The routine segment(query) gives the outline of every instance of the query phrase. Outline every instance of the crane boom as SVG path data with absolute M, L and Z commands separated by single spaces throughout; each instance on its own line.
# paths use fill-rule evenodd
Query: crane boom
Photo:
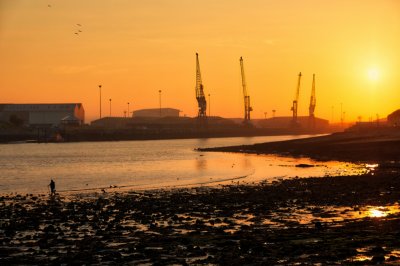
M 297 121 L 298 103 L 300 89 L 300 85 L 301 77 L 302 76 L 301 72 L 299 72 L 298 79 L 297 87 L 294 100 L 293 99 L 293 103 L 292 108 L 291 107 L 293 117 L 292 118 L 292 122 L 293 126 L 297 126 Z
M 247 92 L 245 76 L 244 70 L 243 59 L 244 58 L 240 57 L 240 62 L 241 72 L 242 82 L 244 101 L 244 123 L 247 124 L 250 122 L 250 112 L 253 110 L 251 106 L 250 105 L 250 97 Z
M 195 87 L 196 93 L 196 97 L 198 104 L 198 117 L 206 117 L 206 111 L 207 105 L 205 96 L 201 77 L 200 66 L 198 57 L 198 53 L 196 53 L 196 89 Z

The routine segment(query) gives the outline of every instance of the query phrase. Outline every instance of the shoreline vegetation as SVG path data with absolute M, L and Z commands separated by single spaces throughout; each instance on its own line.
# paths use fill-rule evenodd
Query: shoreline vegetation
M 54 197 L 43 195 L 5 195 L 0 197 L 0 264 L 67 264 L 202 265 L 216 264 L 249 265 L 355 265 L 378 264 L 398 265 L 400 261 L 400 201 L 399 132 L 394 130 L 342 133 L 310 139 L 221 148 L 203 149 L 209 151 L 268 153 L 310 157 L 314 159 L 374 163 L 367 174 L 355 176 L 343 176 L 316 178 L 297 178 L 269 183 L 264 182 L 254 185 L 234 183 L 228 186 L 188 188 L 184 189 L 97 193 L 69 196 L 59 194 Z

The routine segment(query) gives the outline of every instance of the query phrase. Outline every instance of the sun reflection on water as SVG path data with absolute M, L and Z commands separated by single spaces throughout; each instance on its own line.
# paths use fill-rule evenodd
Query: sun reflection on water
M 375 218 L 386 217 L 390 215 L 392 215 L 400 213 L 400 205 L 398 204 L 393 204 L 395 205 L 381 206 L 366 206 L 366 207 L 361 209 L 361 210 L 358 214 L 358 218 L 369 217 Z
M 378 164 L 366 164 L 365 167 L 368 168 L 372 168 L 373 169 L 378 167 L 380 165 Z
M 377 208 L 373 208 L 369 210 L 369 216 L 372 217 L 384 217 L 388 215 L 388 213 Z

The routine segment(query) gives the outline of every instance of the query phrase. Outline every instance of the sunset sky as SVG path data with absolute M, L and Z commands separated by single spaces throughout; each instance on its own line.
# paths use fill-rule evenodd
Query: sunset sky
M 253 118 L 263 118 L 266 111 L 269 118 L 275 108 L 277 117 L 290 115 L 299 71 L 303 74 L 300 92 L 299 115 L 307 115 L 311 89 L 312 73 L 316 73 L 316 93 L 317 97 L 316 116 L 331 120 L 339 122 L 341 103 L 347 121 L 355 121 L 360 114 L 365 122 L 371 117 L 384 117 L 400 107 L 400 0 L 343 0 L 334 1 L 292 0 L 115 0 L 111 1 L 95 0 L 0 0 L 0 103 L 48 103 L 83 102 L 87 121 L 99 118 L 99 93 L 98 84 L 102 84 L 103 116 L 109 116 L 109 99 L 112 98 L 112 116 L 122 116 L 129 101 L 131 110 L 158 107 L 158 90 L 162 90 L 162 106 L 180 109 L 183 115 L 194 116 L 198 113 L 195 95 L 195 52 L 199 53 L 202 78 L 206 95 L 211 94 L 211 114 L 226 117 L 243 117 L 243 103 L 239 59 L 243 55 L 248 90 L 251 100 Z

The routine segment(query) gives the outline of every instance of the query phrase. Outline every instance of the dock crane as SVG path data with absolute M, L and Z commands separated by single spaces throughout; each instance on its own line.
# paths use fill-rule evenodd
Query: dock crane
M 196 93 L 196 97 L 198 104 L 198 118 L 206 118 L 206 112 L 207 104 L 205 96 L 201 77 L 199 60 L 198 57 L 198 53 L 196 53 L 196 89 L 195 87 Z
M 244 124 L 248 125 L 250 122 L 250 112 L 253 110 L 251 106 L 250 105 L 250 97 L 247 92 L 245 77 L 244 70 L 243 59 L 244 58 L 240 57 L 240 62 L 241 72 L 242 82 L 244 101 Z
M 300 87 L 301 76 L 302 76 L 301 72 L 299 72 L 298 79 L 297 87 L 294 100 L 293 99 L 293 104 L 291 109 L 292 111 L 292 126 L 294 127 L 298 126 L 297 118 L 298 108 L 298 101 L 299 97 Z
M 316 105 L 315 87 L 315 74 L 313 74 L 312 88 L 311 93 L 309 109 L 309 121 L 310 125 L 309 126 L 313 128 L 315 127 L 315 117 L 314 113 Z

